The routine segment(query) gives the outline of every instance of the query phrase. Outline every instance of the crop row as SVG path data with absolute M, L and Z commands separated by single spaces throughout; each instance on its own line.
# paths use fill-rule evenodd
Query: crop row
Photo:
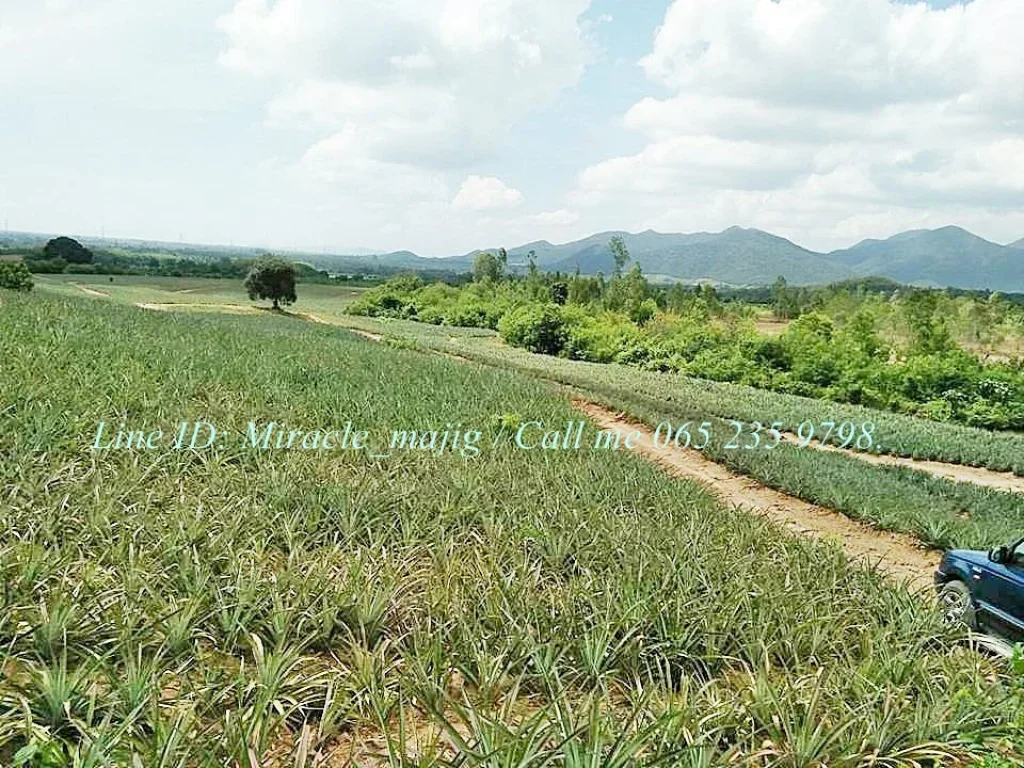
M 346 324 L 356 327 L 384 329 L 430 348 L 470 355 L 483 362 L 495 363 L 570 384 L 597 381 L 641 394 L 691 411 L 721 418 L 769 424 L 778 420 L 794 428 L 804 422 L 834 422 L 871 423 L 876 426 L 880 441 L 872 449 L 879 453 L 982 467 L 1024 475 L 1024 433 L 996 432 L 856 406 L 773 392 L 740 385 L 696 379 L 677 374 L 644 371 L 621 365 L 588 363 L 535 354 L 502 345 L 495 335 L 477 331 L 470 335 L 454 329 L 439 329 L 412 322 L 392 321 L 382 323 L 363 318 L 346 318 Z
M 1022 437 L 974 430 L 872 411 L 709 382 L 698 382 L 669 374 L 651 374 L 613 365 L 597 365 L 556 359 L 504 347 L 491 337 L 444 334 L 413 323 L 390 323 L 383 328 L 428 348 L 449 352 L 576 388 L 584 395 L 630 414 L 654 428 L 663 423 L 679 426 L 709 423 L 711 439 L 703 449 L 706 456 L 764 484 L 810 502 L 831 508 L 881 529 L 910 533 L 934 548 L 986 548 L 1011 541 L 1022 536 L 1021 495 L 939 479 L 914 470 L 868 464 L 849 454 L 819 451 L 783 443 L 770 451 L 734 449 L 728 445 L 735 431 L 730 420 L 762 421 L 765 426 L 789 416 L 791 426 L 812 420 L 874 424 L 874 438 L 890 451 L 899 441 L 901 423 L 909 420 L 912 430 L 937 430 L 936 444 L 948 449 L 985 446 L 981 435 L 1008 444 Z M 728 403 L 728 390 L 738 393 L 734 407 Z M 795 402 L 776 402 L 796 399 L 809 410 L 799 411 Z M 963 433 L 968 437 L 962 444 L 954 436 Z M 920 457 L 936 458 L 936 453 L 925 452 Z
M 824 544 L 796 540 L 762 519 L 722 507 L 703 492 L 623 453 L 532 453 L 514 449 L 507 427 L 515 414 L 558 425 L 575 416 L 565 399 L 531 377 L 368 343 L 325 327 L 280 318 L 158 315 L 90 300 L 4 296 L 0 324 L 0 480 L 4 521 L 0 547 L 0 764 L 59 765 L 312 765 L 314 756 L 368 758 L 365 734 L 390 765 L 608 765 L 653 762 L 695 765 L 927 764 L 975 754 L 1018 739 L 1022 700 L 1014 681 L 966 650 L 925 604 Z M 479 457 L 255 452 L 226 447 L 197 452 L 92 452 L 88 441 L 99 420 L 157 427 L 185 419 L 237 426 L 257 417 L 301 427 L 357 420 L 368 431 L 459 422 L 485 429 L 492 448 Z

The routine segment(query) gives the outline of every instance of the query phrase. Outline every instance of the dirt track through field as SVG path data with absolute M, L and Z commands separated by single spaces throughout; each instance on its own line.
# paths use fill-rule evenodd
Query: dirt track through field
M 98 297 L 109 298 L 110 294 L 108 293 L 90 288 L 77 283 L 71 283 L 73 285 L 84 293 L 88 295 Z
M 845 455 L 873 465 L 883 466 L 902 467 L 922 472 L 946 480 L 969 483 L 1002 491 L 1024 493 L 1024 478 L 1009 472 L 999 472 L 987 469 L 934 461 L 867 453 L 823 444 L 814 440 L 807 447 L 813 449 Z M 798 446 L 803 443 L 796 435 L 786 434 L 782 438 L 787 443 Z
M 366 339 L 375 342 L 383 342 L 383 337 L 382 335 L 354 328 L 346 328 L 349 332 Z
M 695 481 L 730 506 L 743 508 L 770 518 L 796 534 L 837 542 L 852 559 L 872 566 L 915 589 L 928 588 L 939 559 L 939 554 L 925 549 L 911 536 L 884 532 L 853 520 L 837 512 L 817 506 L 762 485 L 745 476 L 736 474 L 694 450 L 685 450 L 672 447 L 662 449 L 655 446 L 651 429 L 602 406 L 584 400 L 575 400 L 573 405 L 604 429 L 621 429 L 627 427 L 642 434 L 635 453 L 658 464 L 674 476 Z
M 235 314 L 254 314 L 260 310 L 255 307 L 233 304 L 180 303 L 136 303 L 135 306 L 144 309 L 156 311 L 173 311 L 181 309 L 196 309 L 221 312 Z

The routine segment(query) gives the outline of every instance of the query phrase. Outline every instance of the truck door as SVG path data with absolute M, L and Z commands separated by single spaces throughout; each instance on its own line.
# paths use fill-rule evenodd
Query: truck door
M 989 562 L 982 566 L 971 566 L 971 573 L 976 597 L 985 613 L 985 621 L 997 632 L 1015 637 L 1024 637 L 1024 542 L 1020 542 L 1011 551 L 1009 560 L 1006 564 Z

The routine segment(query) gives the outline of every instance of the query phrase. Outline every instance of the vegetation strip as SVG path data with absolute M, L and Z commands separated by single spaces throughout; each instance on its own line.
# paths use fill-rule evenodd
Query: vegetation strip
M 849 557 L 871 567 L 875 567 L 917 592 L 929 588 L 939 560 L 937 553 L 923 551 L 917 540 L 905 535 L 883 533 L 867 525 L 859 524 L 838 512 L 820 507 L 763 486 L 741 475 L 735 474 L 697 451 L 655 446 L 653 431 L 646 425 L 629 419 L 593 402 L 575 399 L 573 405 L 603 429 L 620 430 L 627 428 L 641 433 L 636 452 L 666 469 L 675 476 L 693 480 L 705 487 L 726 503 L 766 516 L 798 534 L 837 542 Z M 376 343 L 382 340 L 381 336 L 358 330 L 353 332 Z M 445 355 L 470 362 L 468 358 Z
M 615 362 L 645 370 L 683 373 L 702 379 L 751 385 L 762 390 L 794 394 L 995 430 L 1024 430 L 1024 359 L 995 361 L 996 349 L 1019 349 L 1024 336 L 1024 308 L 997 294 L 955 298 L 938 291 L 916 289 L 870 278 L 814 288 L 792 289 L 781 279 L 768 296 L 775 319 L 788 323 L 783 333 L 765 336 L 757 331 L 757 322 L 770 307 L 740 300 L 722 301 L 713 286 L 651 285 L 636 264 L 626 272 L 630 256 L 621 239 L 613 238 L 607 245 L 616 265 L 610 278 L 542 273 L 533 267 L 526 276 L 507 275 L 502 261 L 487 253 L 478 255 L 473 284 L 426 284 L 415 276 L 400 276 L 365 292 L 348 310 L 365 316 L 413 320 L 440 325 L 494 328 L 509 345 L 548 355 L 605 364 Z M 974 350 L 988 348 L 984 362 Z M 1006 337 L 1017 339 L 1006 348 Z
M 925 473 L 934 477 L 961 483 L 968 483 L 1007 492 L 1024 493 L 1024 477 L 1007 472 L 997 472 L 983 468 L 966 466 L 950 463 L 883 455 L 847 449 L 812 441 L 806 447 L 853 457 L 867 463 L 882 466 L 901 467 Z M 804 441 L 791 433 L 784 433 L 782 439 L 791 445 L 800 446 Z
M 817 423 L 828 421 L 875 422 L 880 438 L 872 450 L 880 454 L 989 469 L 995 472 L 1011 472 L 1024 478 L 1024 433 L 991 431 L 845 404 L 768 391 L 740 385 L 697 379 L 678 374 L 645 371 L 616 364 L 596 364 L 537 354 L 503 345 L 493 332 L 471 329 L 438 327 L 410 321 L 384 320 L 350 316 L 338 318 L 338 325 L 402 338 L 428 348 L 454 351 L 484 363 L 508 367 L 567 384 L 585 386 L 595 382 L 659 400 L 670 406 L 725 419 L 767 423 L 779 420 L 794 427 L 806 421 Z

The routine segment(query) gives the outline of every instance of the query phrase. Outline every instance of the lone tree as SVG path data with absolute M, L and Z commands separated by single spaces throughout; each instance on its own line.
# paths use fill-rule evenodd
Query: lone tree
M 624 268 L 631 258 L 624 239 L 620 236 L 615 236 L 608 242 L 608 247 L 613 257 L 614 263 L 614 267 L 613 276 L 621 276 Z
M 49 241 L 44 248 L 44 254 L 47 259 L 61 259 L 70 264 L 90 264 L 93 260 L 93 253 L 79 242 L 69 237 L 58 237 Z
M 245 286 L 250 300 L 273 300 L 273 310 L 279 310 L 281 302 L 286 305 L 293 303 L 297 300 L 295 285 L 295 270 L 292 264 L 280 258 L 267 256 L 260 259 L 252 266 L 245 280 Z
M 507 263 L 507 255 L 503 263 L 501 256 L 497 256 L 489 252 L 482 252 L 476 257 L 473 267 L 473 276 L 474 282 L 481 283 L 495 283 L 501 280 L 504 270 L 505 263 Z

